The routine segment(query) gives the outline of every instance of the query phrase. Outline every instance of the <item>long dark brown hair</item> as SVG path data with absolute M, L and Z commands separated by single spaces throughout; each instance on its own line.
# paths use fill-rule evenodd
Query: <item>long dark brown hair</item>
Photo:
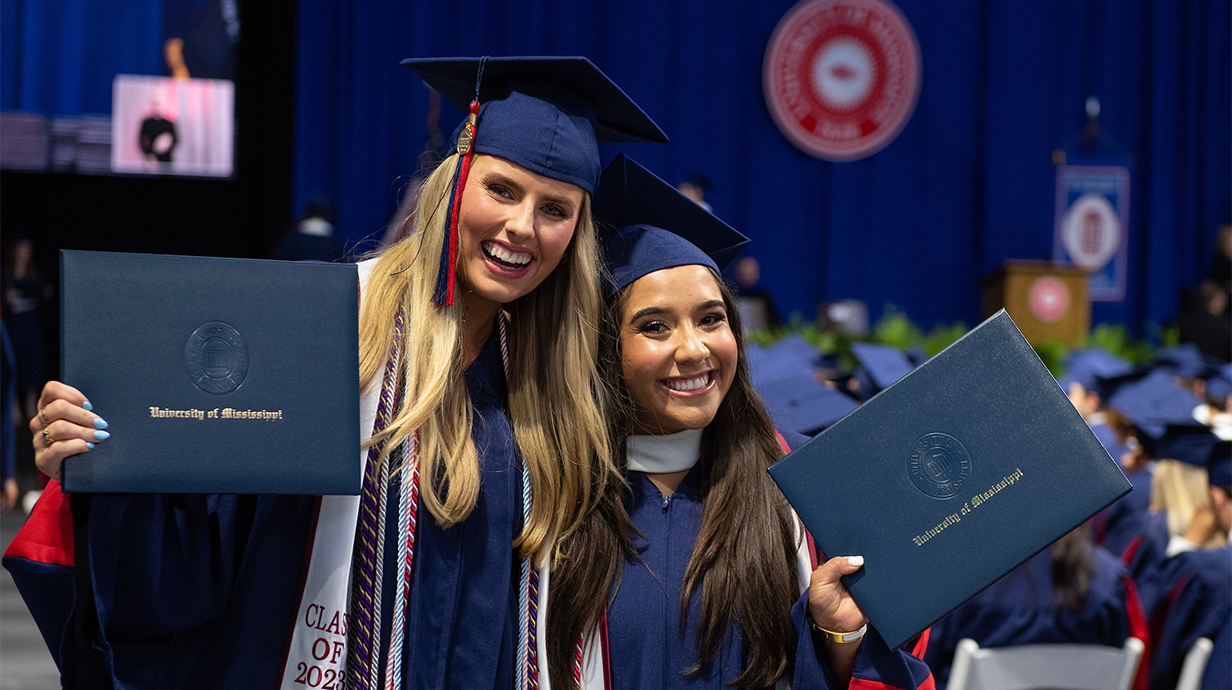
M 743 334 L 733 294 L 717 275 L 713 276 L 720 289 L 739 354 L 733 384 L 703 434 L 700 453 L 703 460 L 702 523 L 684 579 L 680 604 L 681 638 L 685 633 L 690 597 L 700 586 L 701 608 L 697 626 L 698 665 L 680 671 L 693 675 L 710 666 L 735 623 L 743 629 L 748 664 L 731 686 L 770 686 L 793 665 L 797 638 L 789 613 L 800 592 L 796 572 L 797 526 L 787 502 L 767 474 L 766 467 L 783 455 L 776 432 L 751 382 L 744 352 Z M 637 532 L 625 507 L 626 487 L 609 484 L 597 507 L 561 545 L 552 575 L 547 623 L 550 678 L 570 688 L 576 641 L 584 628 L 591 635 L 617 588 L 626 562 L 640 565 L 630 537 Z M 609 300 L 600 331 L 600 375 L 609 385 L 609 429 L 615 464 L 627 473 L 626 441 L 633 428 L 634 406 L 624 379 L 619 341 L 625 303 L 623 291 Z
M 1084 523 L 1057 541 L 1050 550 L 1051 573 L 1054 592 L 1054 608 L 1068 608 L 1074 611 L 1080 611 L 1085 607 L 1088 592 L 1096 567 L 1093 537 L 1089 525 Z

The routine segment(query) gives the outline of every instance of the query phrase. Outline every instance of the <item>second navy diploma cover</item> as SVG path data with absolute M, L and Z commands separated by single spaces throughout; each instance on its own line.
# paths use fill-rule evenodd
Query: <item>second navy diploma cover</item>
M 67 492 L 357 494 L 361 483 L 358 374 L 358 282 L 356 265 L 70 251 L 61 251 L 62 379 L 85 394 L 112 434 L 86 453 L 65 459 L 62 485 Z
M 1000 312 L 768 469 L 826 556 L 865 556 L 865 567 L 842 580 L 890 648 L 898 647 L 1133 488 L 1005 312 Z

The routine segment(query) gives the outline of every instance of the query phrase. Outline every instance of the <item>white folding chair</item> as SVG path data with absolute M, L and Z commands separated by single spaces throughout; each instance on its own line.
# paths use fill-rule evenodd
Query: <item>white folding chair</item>
M 1203 674 L 1213 648 L 1213 643 L 1210 639 L 1203 637 L 1197 640 L 1186 655 L 1177 684 L 1177 690 L 1197 690 L 1200 686 Z
M 1144 649 L 1141 639 L 1129 637 L 1122 648 L 1084 644 L 1037 644 L 985 649 L 969 638 L 961 640 L 956 651 L 948 687 L 952 690 L 1030 690 L 1042 688 L 1073 690 L 1129 690 Z

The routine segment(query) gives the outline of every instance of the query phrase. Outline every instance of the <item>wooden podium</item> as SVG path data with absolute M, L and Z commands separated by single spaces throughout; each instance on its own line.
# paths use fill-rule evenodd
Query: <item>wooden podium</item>
M 1081 345 L 1089 332 L 1091 310 L 1087 292 L 1088 274 L 1086 270 L 1045 261 L 1010 260 L 1002 268 L 981 280 L 983 295 L 983 318 L 987 318 L 1002 308 L 1006 310 L 1029 342 L 1034 346 L 1049 341 L 1059 341 L 1071 346 Z

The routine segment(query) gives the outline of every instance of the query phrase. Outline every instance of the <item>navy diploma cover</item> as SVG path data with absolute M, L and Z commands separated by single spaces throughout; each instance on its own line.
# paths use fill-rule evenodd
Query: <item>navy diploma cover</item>
M 890 648 L 898 647 L 1133 488 L 1003 309 L 927 362 L 768 469 L 826 556 L 863 555 L 866 566 L 843 581 Z
M 70 251 L 61 251 L 62 379 L 88 397 L 96 413 L 108 421 L 111 437 L 84 454 L 65 459 L 62 482 L 66 492 L 358 494 L 361 480 L 358 393 L 358 286 L 356 265 Z

